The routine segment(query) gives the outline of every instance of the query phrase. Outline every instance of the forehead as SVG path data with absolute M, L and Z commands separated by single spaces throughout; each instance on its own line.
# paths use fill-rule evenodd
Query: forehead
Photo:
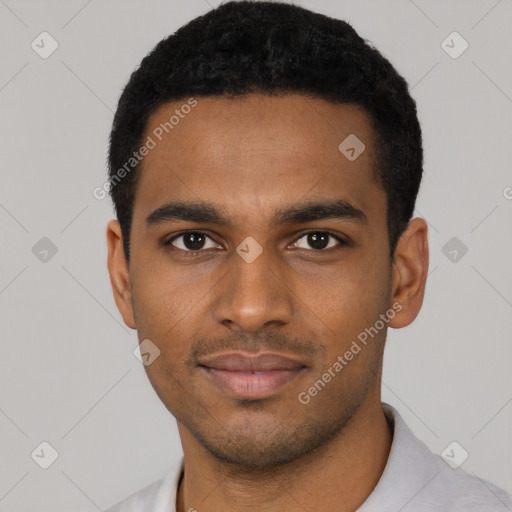
M 143 159 L 136 189 L 134 219 L 139 215 L 144 216 L 163 204 L 174 200 L 207 201 L 222 205 L 229 216 L 251 217 L 257 207 L 259 217 L 282 205 L 306 200 L 310 197 L 350 200 L 353 205 L 364 211 L 381 207 L 386 196 L 374 177 L 374 136 L 368 115 L 360 106 L 349 104 L 337 104 L 301 95 L 276 96 L 250 95 L 233 99 L 221 97 L 195 98 L 196 105 L 187 99 L 161 105 L 148 120 L 143 141 L 152 139 L 154 146 Z

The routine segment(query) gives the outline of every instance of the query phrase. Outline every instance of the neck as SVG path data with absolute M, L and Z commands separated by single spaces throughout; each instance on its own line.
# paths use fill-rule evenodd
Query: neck
M 296 509 L 347 512 L 356 510 L 363 504 L 378 483 L 386 465 L 393 437 L 392 430 L 386 419 L 378 396 L 378 401 L 366 401 L 353 416 L 340 435 L 316 452 L 310 454 L 277 469 L 242 472 L 231 465 L 215 458 L 199 446 L 188 430 L 179 424 L 184 450 L 184 465 L 186 470 L 177 494 L 176 507 L 177 512 L 184 512 L 195 509 L 199 512 L 222 510 L 228 512 L 263 512 Z

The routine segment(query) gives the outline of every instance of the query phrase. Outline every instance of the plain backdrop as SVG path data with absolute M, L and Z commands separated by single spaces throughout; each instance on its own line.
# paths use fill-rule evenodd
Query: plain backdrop
M 137 344 L 136 333 L 124 325 L 113 300 L 106 265 L 105 227 L 114 214 L 109 198 L 95 200 L 92 190 L 105 182 L 108 137 L 118 98 L 132 71 L 156 43 L 189 20 L 221 3 L 216 0 L 114 0 L 40 1 L 0 0 L 0 227 L 0 309 L 2 332 L 0 366 L 0 512 L 36 512 L 93 511 L 105 508 L 163 476 L 182 451 L 174 419 L 158 399 L 133 351 Z M 351 23 L 361 36 L 373 43 L 407 80 L 417 105 L 424 136 L 425 172 L 415 214 L 428 220 L 431 262 L 423 308 L 414 324 L 399 330 L 389 329 L 384 361 L 383 400 L 397 408 L 415 434 L 438 454 L 455 440 L 470 455 L 461 467 L 512 492 L 512 170 L 512 67 L 512 0 L 380 0 L 303 0 L 295 3 Z M 32 453 L 52 452 L 43 442 L 49 443 L 59 456 L 48 469 L 41 469 Z M 40 52 L 51 50 L 55 40 L 59 47 L 45 59 Z M 466 41 L 469 47 L 454 59 Z

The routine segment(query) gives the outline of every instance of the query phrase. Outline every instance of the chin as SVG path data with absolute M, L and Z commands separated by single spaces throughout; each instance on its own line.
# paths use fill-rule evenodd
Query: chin
M 253 421 L 243 427 L 226 426 L 213 432 L 200 429 L 190 429 L 197 441 L 214 457 L 220 461 L 233 465 L 240 471 L 270 469 L 285 466 L 290 463 L 296 462 L 303 457 L 328 449 L 328 444 L 342 431 L 344 424 L 339 422 L 332 423 L 312 422 L 304 422 L 294 425 L 285 419 L 276 424 Z

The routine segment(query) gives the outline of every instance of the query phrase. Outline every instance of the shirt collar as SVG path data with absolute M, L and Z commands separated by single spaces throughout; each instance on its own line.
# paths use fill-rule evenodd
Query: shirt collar
M 383 410 L 393 429 L 393 439 L 388 459 L 383 472 L 375 488 L 358 510 L 358 512 L 373 512 L 377 509 L 381 512 L 395 512 L 403 509 L 439 473 L 438 463 L 435 456 L 423 442 L 414 435 L 396 409 L 387 403 L 382 403 Z

